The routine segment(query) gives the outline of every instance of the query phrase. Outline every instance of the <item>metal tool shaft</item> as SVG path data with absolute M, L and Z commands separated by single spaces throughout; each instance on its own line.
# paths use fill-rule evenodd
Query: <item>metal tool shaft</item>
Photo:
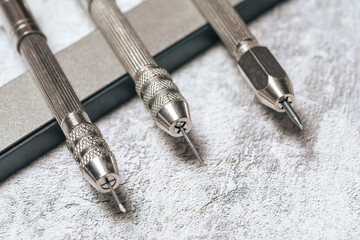
M 103 193 L 112 191 L 108 187 L 104 187 L 110 180 L 114 189 L 120 184 L 120 178 L 116 161 L 107 144 L 103 138 L 99 130 L 91 121 L 80 102 L 61 67 L 46 42 L 45 36 L 41 31 L 25 2 L 22 0 L 0 0 L 0 14 L 5 21 L 7 30 L 14 38 L 17 48 L 30 70 L 35 81 L 43 96 L 65 135 L 67 145 L 85 177 L 95 189 Z
M 279 112 L 287 111 L 290 117 L 293 115 L 283 105 L 284 100 L 288 102 L 291 109 L 293 110 L 291 106 L 294 102 L 295 98 L 292 84 L 286 73 L 275 58 L 267 48 L 259 45 L 257 40 L 246 25 L 233 8 L 228 0 L 193 0 L 194 3 L 219 36 L 237 63 L 241 71 L 261 102 L 265 105 Z
M 239 61 L 241 55 L 254 46 L 258 46 L 258 42 L 246 25 L 232 7 L 231 3 L 227 0 L 193 0 L 193 1 L 199 10 L 214 29 L 225 45 L 232 56 L 236 61 Z
M 189 105 L 172 79 L 170 75 L 164 68 L 160 68 L 156 63 L 137 34 L 128 21 L 126 17 L 117 6 L 114 0 L 80 0 L 85 9 L 87 9 L 94 21 L 101 31 L 127 71 L 134 81 L 136 86 L 136 91 L 138 95 L 143 101 L 146 107 L 150 112 L 157 125 L 163 130 L 174 137 L 185 136 L 178 128 L 182 126 L 186 134 L 192 129 L 192 123 L 190 115 Z M 198 156 L 196 149 L 192 148 L 196 156 Z
M 170 74 L 164 69 L 158 66 L 124 15 L 117 6 L 114 0 L 102 1 L 104 0 L 82 0 L 82 4 L 89 12 L 92 18 L 103 34 L 123 65 L 134 81 L 136 85 L 136 92 L 143 101 L 146 107 L 151 113 L 152 117 L 160 128 L 176 138 L 183 135 L 176 130 L 176 125 L 182 122 L 186 122 L 186 132 L 189 132 L 192 126 L 188 104 L 171 78 Z
M 86 6 L 94 21 L 102 32 L 118 57 L 121 61 L 133 80 L 136 82 L 138 72 L 147 66 L 157 66 L 156 63 L 124 15 L 118 8 L 114 0 L 107 1 L 99 0 L 91 0 L 85 2 Z
M 52 53 L 47 44 L 44 35 L 38 33 L 34 33 L 24 37 L 19 44 L 19 51 L 29 68 L 39 88 L 44 96 L 47 103 L 56 119 L 59 123 L 63 122 L 67 115 L 73 112 L 80 112 L 84 111 L 82 106 L 73 89 L 67 79 L 59 64 Z

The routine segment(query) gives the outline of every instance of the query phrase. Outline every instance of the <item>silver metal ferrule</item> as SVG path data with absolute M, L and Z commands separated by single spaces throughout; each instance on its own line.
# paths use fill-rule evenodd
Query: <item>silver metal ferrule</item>
M 136 84 L 136 91 L 138 95 L 143 101 L 145 106 L 150 112 L 152 117 L 158 126 L 172 136 L 179 137 L 183 135 L 176 126 L 183 125 L 186 132 L 190 132 L 192 125 L 188 103 L 172 80 L 170 74 L 164 69 L 158 66 L 124 15 L 113 0 L 79 0 L 82 4 L 89 12 L 94 21 L 97 25 L 120 60 L 125 68 Z
M 279 112 L 284 112 L 281 102 L 287 99 L 291 105 L 295 99 L 292 84 L 286 73 L 268 49 L 259 45 L 256 39 L 244 22 L 236 12 L 228 0 L 193 0 L 194 3 L 216 32 L 227 48 L 231 55 L 237 63 L 244 77 L 256 94 L 259 100 L 265 105 Z
M 54 116 L 64 133 L 67 145 L 74 157 L 86 179 L 100 192 L 111 192 L 106 181 L 109 181 L 114 189 L 120 184 L 120 177 L 115 159 L 99 130 L 90 120 L 62 69 L 46 42 L 46 38 L 40 31 L 30 11 L 23 0 L 0 0 L 0 13 L 9 27 L 9 32 L 13 34 L 16 38 L 19 52 L 28 66 L 36 83 Z
M 278 112 L 285 112 L 281 103 L 286 99 L 291 105 L 295 100 L 295 98 L 292 84 L 287 74 L 275 58 L 268 49 L 267 47 L 257 46 L 250 49 L 243 54 L 238 62 L 239 69 L 243 76 L 255 93 L 258 98 L 262 103 Z

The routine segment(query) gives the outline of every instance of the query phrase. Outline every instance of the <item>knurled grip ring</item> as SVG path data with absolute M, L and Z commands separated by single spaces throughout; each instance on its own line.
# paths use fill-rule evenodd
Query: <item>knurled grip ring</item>
M 187 103 L 186 99 L 182 95 L 175 83 L 173 82 L 169 73 L 165 69 L 150 65 L 151 66 L 146 66 L 141 70 L 140 70 L 136 76 L 136 91 L 139 96 L 143 101 L 146 107 L 151 113 L 153 118 L 155 119 L 159 111 L 168 103 L 174 101 L 182 101 Z
M 90 120 L 88 116 L 83 110 L 79 112 L 71 112 L 62 122 L 62 128 L 66 134 L 66 144 L 87 180 L 99 191 L 104 193 L 110 191 L 105 183 L 109 181 L 115 189 L 120 183 L 120 178 L 115 158 L 99 129 Z
M 67 137 L 66 143 L 69 149 L 72 153 L 75 159 L 81 167 L 85 167 L 91 160 L 97 157 L 104 155 L 110 155 L 111 152 L 107 144 L 103 138 L 98 128 L 92 123 L 83 123 L 78 125 L 71 130 Z

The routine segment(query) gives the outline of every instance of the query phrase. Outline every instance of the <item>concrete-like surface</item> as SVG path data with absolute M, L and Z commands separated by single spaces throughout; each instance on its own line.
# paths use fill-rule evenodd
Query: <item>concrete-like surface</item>
M 120 214 L 110 196 L 100 195 L 86 183 L 64 144 L 52 151 L 0 184 L 0 239 L 360 239 L 360 146 L 359 125 L 360 83 L 357 78 L 360 73 L 358 65 L 360 48 L 360 5 L 358 1 L 342 0 L 325 1 L 319 0 L 307 1 L 293 0 L 280 5 L 251 24 L 251 29 L 260 42 L 269 47 L 292 79 L 297 99 L 295 107 L 304 123 L 304 131 L 300 133 L 285 114 L 278 114 L 261 105 L 240 75 L 234 62 L 220 43 L 173 74 L 174 79 L 190 103 L 193 121 L 192 137 L 206 162 L 206 166 L 199 167 L 184 140 L 171 138 L 156 127 L 140 100 L 135 98 L 97 122 L 116 157 L 124 180 L 121 198 L 129 212 Z M 58 1 L 32 0 L 30 4 L 47 34 L 51 47 L 58 51 L 90 32 L 94 27 L 80 7 L 71 1 Z M 5 33 L 0 33 L 1 53 L 6 55 L 0 60 L 1 84 L 22 73 L 26 68 L 16 54 L 10 50 L 10 42 L 5 42 Z M 49 22 L 61 27 L 62 35 L 52 31 Z M 72 27 L 72 23 L 78 23 L 79 27 Z M 125 5 L 129 1 L 117 1 Z

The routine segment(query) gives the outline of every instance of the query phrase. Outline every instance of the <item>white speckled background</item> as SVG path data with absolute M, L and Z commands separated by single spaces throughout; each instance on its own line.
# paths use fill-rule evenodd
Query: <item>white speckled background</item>
M 347 0 L 315 0 L 307 1 L 293 0 L 280 5 L 252 23 L 250 27 L 261 42 L 269 47 L 292 79 L 297 98 L 296 107 L 306 129 L 300 133 L 285 114 L 278 114 L 260 104 L 242 78 L 230 56 L 220 43 L 173 74 L 174 79 L 190 103 L 194 126 L 191 134 L 206 162 L 206 166 L 199 167 L 183 140 L 171 138 L 157 128 L 139 100 L 135 98 L 97 122 L 117 158 L 124 181 L 121 197 L 128 210 L 128 214 L 119 214 L 112 199 L 108 196 L 100 195 L 85 182 L 69 153 L 63 144 L 0 184 L 0 239 L 360 239 L 360 178 L 359 115 L 360 93 L 359 70 L 360 34 L 360 2 Z M 95 27 L 75 1 L 59 1 L 31 0 L 30 5 L 47 35 L 52 48 L 57 52 L 92 31 Z M 11 46 L 4 33 L 0 31 L 0 85 L 25 71 L 26 67 Z M 119 4 L 125 11 L 141 1 L 119 0 Z M 54 32 L 52 25 L 59 26 L 62 32 Z

